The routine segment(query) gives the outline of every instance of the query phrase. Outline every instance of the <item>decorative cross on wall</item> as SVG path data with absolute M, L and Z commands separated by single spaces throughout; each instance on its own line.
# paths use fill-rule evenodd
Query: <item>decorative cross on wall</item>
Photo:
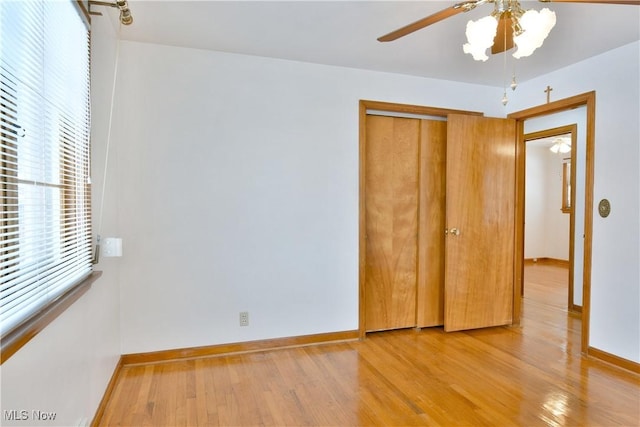
M 546 93 L 547 97 L 547 104 L 550 103 L 550 94 L 553 89 L 549 86 L 548 85 L 544 92 Z

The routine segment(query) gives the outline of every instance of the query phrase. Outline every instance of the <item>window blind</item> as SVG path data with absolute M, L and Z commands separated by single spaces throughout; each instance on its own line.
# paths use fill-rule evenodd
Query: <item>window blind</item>
M 0 334 L 4 336 L 35 315 L 91 274 L 91 212 L 89 179 L 90 91 L 89 31 L 74 1 L 23 0 L 19 1 L 0 1 L 0 249 Z

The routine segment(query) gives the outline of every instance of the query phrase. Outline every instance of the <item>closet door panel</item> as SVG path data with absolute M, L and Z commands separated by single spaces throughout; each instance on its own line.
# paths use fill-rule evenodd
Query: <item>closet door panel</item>
M 515 152 L 516 130 L 514 120 L 458 115 L 450 115 L 448 119 L 447 136 L 447 182 L 446 205 L 448 234 L 446 238 L 445 273 L 445 331 L 451 331 L 511 324 L 513 312 L 514 260 L 515 236 Z
M 445 212 L 446 180 L 446 131 L 447 125 L 446 121 L 421 120 L 420 155 L 419 208 L 417 311 L 417 327 L 426 327 L 444 325 L 444 255 L 446 218 Z
M 366 232 L 365 301 L 366 331 L 372 331 L 402 328 L 416 326 L 416 280 L 418 213 L 418 183 L 420 120 L 379 116 L 367 116 L 365 200 Z

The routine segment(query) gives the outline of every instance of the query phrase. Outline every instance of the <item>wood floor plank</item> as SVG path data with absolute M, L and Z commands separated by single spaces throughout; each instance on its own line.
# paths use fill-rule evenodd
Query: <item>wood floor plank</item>
M 492 426 L 635 426 L 640 425 L 640 376 L 594 359 L 585 358 L 580 352 L 580 318 L 567 312 L 566 268 L 548 265 L 526 266 L 522 324 L 517 327 L 501 327 L 446 333 L 441 328 L 409 329 L 368 334 L 365 340 L 143 365 L 123 366 L 99 426 L 228 426 L 257 425 L 292 426 L 414 425 L 445 426 L 457 425 Z

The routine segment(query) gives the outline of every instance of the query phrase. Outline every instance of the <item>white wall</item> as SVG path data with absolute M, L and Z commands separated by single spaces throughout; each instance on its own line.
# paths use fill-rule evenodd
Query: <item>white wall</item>
M 563 177 L 562 176 L 564 155 L 555 154 L 549 151 L 548 147 L 536 146 L 529 144 L 526 149 L 525 236 L 525 252 L 524 257 L 528 259 L 539 258 L 549 258 L 563 260 L 569 260 L 569 233 L 570 219 L 568 214 L 564 214 L 561 210 Z
M 546 235 L 544 234 L 545 226 L 545 211 L 544 207 L 546 196 L 545 189 L 545 185 L 547 177 L 547 166 L 543 151 L 544 147 L 526 147 L 526 154 L 525 189 L 525 240 L 524 255 L 525 259 L 541 258 L 545 256 L 545 249 Z
M 568 155 L 557 155 L 545 148 L 545 154 L 547 161 L 547 184 L 546 199 L 544 203 L 546 223 L 545 229 L 546 239 L 546 245 L 545 249 L 546 257 L 563 260 L 569 260 L 570 223 L 570 215 L 562 212 L 563 176 L 563 159 Z
M 554 87 L 552 100 L 565 98 L 592 90 L 596 91 L 594 219 L 591 289 L 591 302 L 590 345 L 606 352 L 640 363 L 640 232 L 639 208 L 640 194 L 640 132 L 638 118 L 640 114 L 640 42 L 635 42 L 583 62 L 521 84 L 510 102 L 510 111 L 517 111 L 544 103 L 545 99 L 544 89 L 548 85 Z M 603 197 L 611 201 L 611 216 L 602 219 L 597 212 L 597 204 Z M 581 230 L 576 225 L 576 235 Z
M 106 259 L 96 268 L 103 271 L 103 276 L 93 284 L 92 288 L 46 328 L 10 358 L 1 365 L 1 410 L 39 410 L 56 413 L 55 420 L 38 423 L 33 420 L 10 422 L 2 419 L 1 425 L 22 425 L 75 426 L 91 421 L 93 417 L 120 355 L 118 264 Z M 105 19 L 94 19 L 92 39 L 92 84 L 93 206 L 97 214 L 99 204 L 104 160 L 104 151 L 115 50 L 115 37 L 109 21 Z M 103 229 L 108 232 L 114 232 L 115 212 L 109 205 L 105 211 Z M 115 202 L 113 193 L 105 199 L 109 203 Z
M 496 99 L 493 114 L 503 114 L 498 89 L 360 70 L 123 41 L 117 103 L 117 116 L 120 189 L 120 225 L 126 253 L 122 261 L 122 352 L 130 353 L 358 329 L 358 104 L 359 98 L 481 111 L 486 109 L 481 100 Z M 239 327 L 238 312 L 250 311 L 250 327 Z
M 357 302 L 358 98 L 483 111 L 492 116 L 504 115 L 502 105 L 496 102 L 496 89 L 382 73 L 172 47 L 127 42 L 123 44 L 117 109 L 120 192 L 119 225 L 127 253 L 122 261 L 122 353 L 138 352 L 352 329 L 357 328 Z M 597 90 L 595 199 L 610 197 L 614 212 L 607 220 L 595 218 L 593 246 L 591 345 L 633 361 L 640 361 L 640 335 L 638 278 L 638 42 L 520 85 L 508 107 L 511 112 L 544 103 L 546 84 L 552 85 L 555 100 L 593 90 Z M 251 327 L 238 327 L 238 311 L 250 311 Z M 580 236 L 580 195 L 578 187 L 576 235 Z M 579 118 L 569 117 L 562 124 L 579 122 Z M 583 259 L 577 244 L 576 259 Z M 575 299 L 582 299 L 578 285 Z

